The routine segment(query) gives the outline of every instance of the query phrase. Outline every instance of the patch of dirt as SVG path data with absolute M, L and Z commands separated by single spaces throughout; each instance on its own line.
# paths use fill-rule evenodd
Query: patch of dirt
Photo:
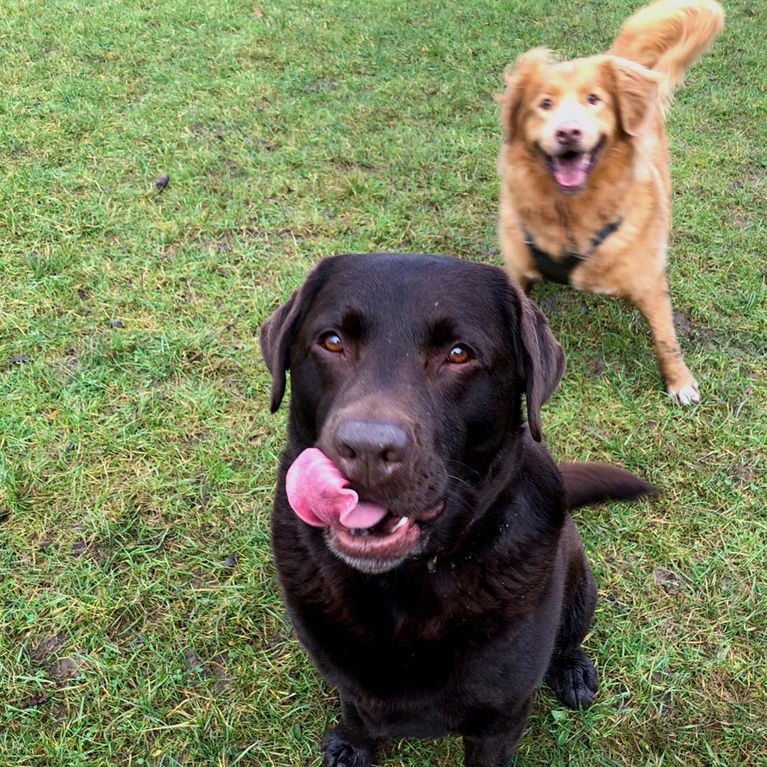
M 71 556 L 75 557 L 79 557 L 85 553 L 89 549 L 90 543 L 82 539 L 75 542 L 72 546 L 70 552 Z
M 196 651 L 192 650 L 188 650 L 185 652 L 185 656 L 187 667 L 187 671 L 197 673 L 201 673 L 204 668 L 203 663 Z
M 221 654 L 214 657 L 209 664 L 209 675 L 214 680 L 211 688 L 214 693 L 220 694 L 229 686 L 231 679 L 228 674 L 225 663 L 226 659 L 224 655 Z
M 741 465 L 731 467 L 731 473 L 738 485 L 748 485 L 754 482 L 757 476 L 757 471 L 756 467 L 751 465 L 747 466 Z
M 196 674 L 204 678 L 212 681 L 211 689 L 214 693 L 219 694 L 223 692 L 231 682 L 226 666 L 226 656 L 222 654 L 215 655 L 209 662 L 204 662 L 195 650 L 190 649 L 185 652 L 187 671 L 191 674 Z
M 653 578 L 657 584 L 661 586 L 668 594 L 674 594 L 679 591 L 681 583 L 679 578 L 673 571 L 660 567 L 656 567 L 653 571 Z
M 673 322 L 678 335 L 683 338 L 687 338 L 710 349 L 719 347 L 721 343 L 717 341 L 717 335 L 716 331 L 702 323 L 697 322 L 689 315 L 684 312 L 677 310 L 673 310 Z
M 69 711 L 66 705 L 62 703 L 55 703 L 51 709 L 51 715 L 55 722 L 61 724 L 65 722 L 69 717 Z
M 676 331 L 678 335 L 685 337 L 689 336 L 692 333 L 693 325 L 691 318 L 684 312 L 675 310 L 673 313 L 673 320 Z
M 58 634 L 46 637 L 42 637 L 38 638 L 28 652 L 31 661 L 36 664 L 43 663 L 58 652 L 64 645 L 69 638 L 67 632 L 59 632 Z
M 729 708 L 735 706 L 743 706 L 748 709 L 754 701 L 755 690 L 739 681 L 729 669 L 722 667 L 718 667 L 711 670 L 707 675 L 705 686 L 713 699 L 726 702 Z
M 307 83 L 304 87 L 305 92 L 310 93 L 330 92 L 336 89 L 337 85 L 335 81 L 326 79 L 319 78 Z
M 733 225 L 739 228 L 745 229 L 749 227 L 751 222 L 748 218 L 740 209 L 735 207 L 731 207 L 730 210 Z
M 43 693 L 38 693 L 28 698 L 21 701 L 18 705 L 19 708 L 24 709 L 32 708 L 46 704 L 50 700 L 50 696 L 46 693 L 42 692 Z
M 587 366 L 587 370 L 589 374 L 595 377 L 600 377 L 604 374 L 605 370 L 605 366 L 604 361 L 598 358 L 588 360 Z
M 52 679 L 61 682 L 67 681 L 74 678 L 83 670 L 88 666 L 87 662 L 80 654 L 75 656 L 64 658 L 56 662 L 51 668 L 49 673 Z

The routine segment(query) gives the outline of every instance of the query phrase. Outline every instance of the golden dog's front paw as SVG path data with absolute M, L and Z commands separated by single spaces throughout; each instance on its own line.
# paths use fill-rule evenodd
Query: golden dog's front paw
M 687 380 L 683 381 L 676 385 L 668 384 L 667 391 L 677 404 L 682 406 L 697 405 L 700 401 L 699 385 L 697 381 L 691 377 Z

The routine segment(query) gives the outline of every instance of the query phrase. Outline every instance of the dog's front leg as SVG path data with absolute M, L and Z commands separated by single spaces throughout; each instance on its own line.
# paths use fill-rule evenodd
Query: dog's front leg
M 664 275 L 648 289 L 643 290 L 630 297 L 649 324 L 658 361 L 665 379 L 667 392 L 681 405 L 697 404 L 700 400 L 698 383 L 684 363 L 673 323 L 672 309 L 667 279 Z
M 518 708 L 514 715 L 509 717 L 507 711 L 487 731 L 500 734 L 477 736 L 464 736 L 464 767 L 511 767 L 513 757 L 518 743 L 526 725 L 532 698 Z
M 342 722 L 341 726 L 328 732 L 325 737 L 323 746 L 324 767 L 371 767 L 376 751 L 376 740 L 369 735 L 355 707 L 342 699 L 341 705 L 342 711 Z

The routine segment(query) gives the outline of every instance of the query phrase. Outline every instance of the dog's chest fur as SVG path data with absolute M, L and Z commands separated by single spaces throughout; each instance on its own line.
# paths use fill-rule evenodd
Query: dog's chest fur
M 374 577 L 350 570 L 326 550 L 321 531 L 303 527 L 279 497 L 273 522 L 275 555 L 290 615 L 299 637 L 326 679 L 359 708 L 370 729 L 388 735 L 434 735 L 466 727 L 466 717 L 483 705 L 497 706 L 496 694 L 506 697 L 517 684 L 523 690 L 538 685 L 552 651 L 561 597 L 562 570 L 559 541 L 563 515 L 560 503 L 548 497 L 554 488 L 521 488 L 500 503 L 497 513 L 486 514 L 459 550 L 432 559 L 416 559 L 392 573 Z M 544 507 L 531 515 L 531 503 Z M 536 640 L 527 641 L 534 624 Z

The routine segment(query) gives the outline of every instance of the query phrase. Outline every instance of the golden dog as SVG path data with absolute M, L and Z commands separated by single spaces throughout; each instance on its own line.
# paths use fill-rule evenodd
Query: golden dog
M 499 162 L 501 185 L 499 232 L 501 248 L 509 272 L 525 287 L 542 277 L 569 284 L 577 288 L 631 299 L 647 320 L 668 392 L 681 405 L 699 402 L 699 385 L 683 361 L 673 324 L 666 269 L 670 221 L 670 173 L 665 118 L 674 88 L 681 82 L 688 67 L 705 52 L 724 26 L 724 12 L 715 0 L 659 0 L 630 17 L 606 54 L 560 63 L 553 62 L 546 49 L 533 49 L 521 55 L 505 75 L 507 91 L 498 97 L 505 136 Z

